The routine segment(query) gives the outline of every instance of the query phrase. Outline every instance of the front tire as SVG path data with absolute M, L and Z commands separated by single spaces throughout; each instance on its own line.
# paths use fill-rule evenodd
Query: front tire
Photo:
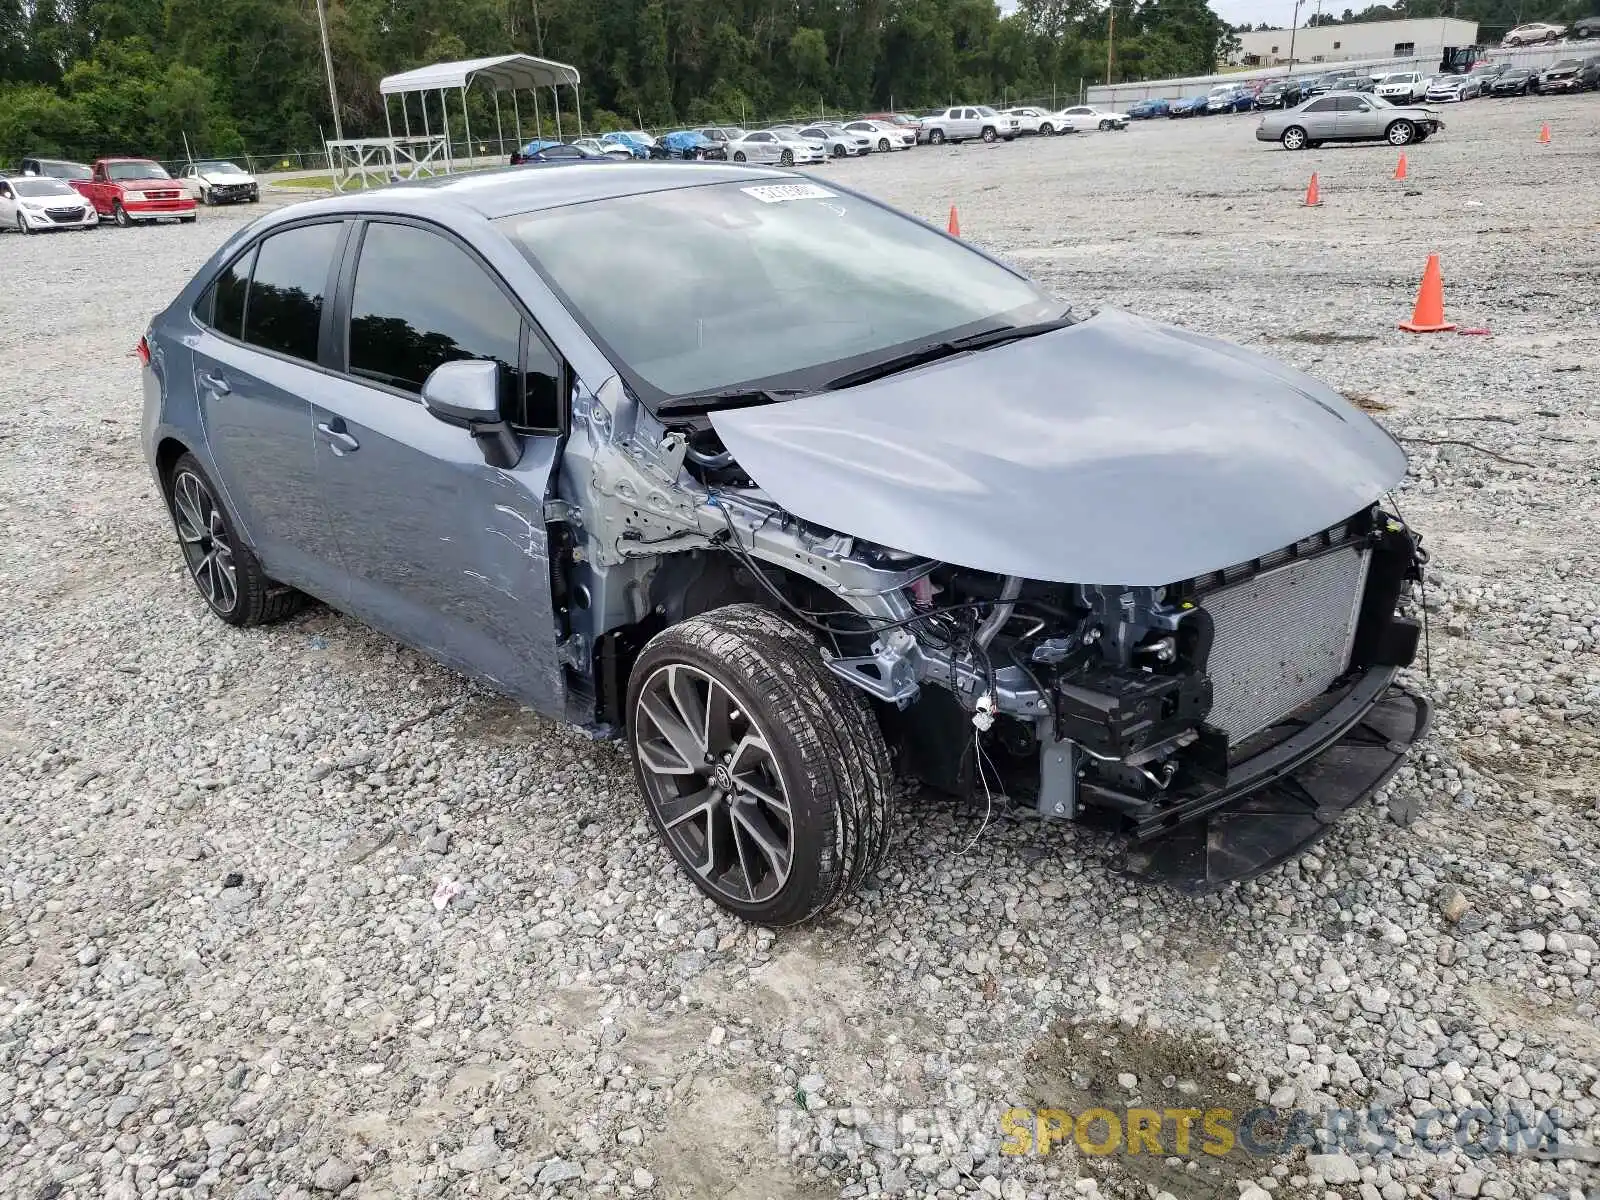
M 946 139 L 943 131 L 939 129 L 933 129 L 928 136 L 928 141 L 930 145 L 939 145 L 944 143 Z
M 32 235 L 35 231 L 26 221 L 21 212 L 17 212 L 16 223 L 17 231 L 23 235 Z
M 1280 142 L 1285 150 L 1296 151 L 1306 148 L 1308 141 L 1305 130 L 1298 126 L 1291 126 L 1286 128 L 1280 137 Z
M 1415 140 L 1417 131 L 1412 122 L 1405 120 L 1397 120 L 1388 127 L 1385 133 L 1385 137 L 1389 144 L 1396 146 L 1406 146 Z
M 883 738 L 864 696 L 827 669 L 810 634 L 760 605 L 735 605 L 694 617 L 660 633 L 648 643 L 632 670 L 628 700 L 628 746 L 652 822 L 679 864 L 703 893 L 732 913 L 761 925 L 785 926 L 808 920 L 845 898 L 882 862 L 892 818 L 892 777 Z
M 984 127 L 981 134 L 982 140 L 986 143 L 994 143 L 998 137 L 997 131 L 992 127 Z
M 833 158 L 840 159 L 846 157 L 846 148 L 842 145 L 836 145 L 831 152 Z
M 788 150 L 782 150 L 780 157 L 780 165 L 786 167 L 791 167 L 794 163 L 794 157 L 792 152 Z
M 120 201 L 113 201 L 113 218 L 115 223 L 120 227 L 126 228 L 130 226 L 132 222 L 122 205 Z
M 1047 136 L 1052 135 L 1055 131 L 1054 127 L 1050 122 L 1045 122 L 1040 125 L 1038 132 L 1042 135 Z
M 889 152 L 891 148 L 890 143 L 887 138 L 882 138 L 878 143 L 877 148 L 879 152 L 885 153 Z
M 227 624 L 246 627 L 282 620 L 300 609 L 304 595 L 269 578 L 248 546 L 240 538 L 230 514 L 217 499 L 217 493 L 197 459 L 185 452 L 173 466 L 167 482 L 166 498 L 189 574 L 212 612 Z
M 1099 122 L 1098 127 L 1100 131 L 1109 131 L 1112 127 L 1112 122 L 1105 120 Z

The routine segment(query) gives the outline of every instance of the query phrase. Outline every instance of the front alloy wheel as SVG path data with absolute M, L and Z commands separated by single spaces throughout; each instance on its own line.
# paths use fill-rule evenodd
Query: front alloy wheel
M 21 212 L 19 211 L 16 218 L 16 224 L 18 232 L 24 235 L 33 234 L 34 230 L 27 222 Z
M 780 165 L 786 167 L 790 167 L 794 165 L 794 155 L 790 150 L 784 149 L 780 156 Z
M 1412 142 L 1416 135 L 1416 128 L 1410 121 L 1400 120 L 1392 123 L 1388 128 L 1386 134 L 1387 141 L 1393 146 L 1403 146 Z
M 982 131 L 982 140 L 986 143 L 992 143 L 996 141 L 998 136 L 997 131 L 992 127 L 984 127 Z
M 887 138 L 881 138 L 877 146 L 878 151 L 886 153 L 890 151 L 890 144 Z
M 768 609 L 737 604 L 693 617 L 660 633 L 646 646 L 631 671 L 628 701 L 628 743 L 651 820 L 680 866 L 706 895 L 741 918 L 772 926 L 788 926 L 814 916 L 853 891 L 883 859 L 891 823 L 892 774 L 880 729 L 862 694 L 828 670 L 812 636 Z
M 944 132 L 938 128 L 931 130 L 928 136 L 929 145 L 940 145 L 946 140 Z

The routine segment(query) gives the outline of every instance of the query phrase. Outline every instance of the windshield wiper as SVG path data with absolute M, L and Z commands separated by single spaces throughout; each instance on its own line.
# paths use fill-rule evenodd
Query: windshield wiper
M 1017 326 L 1010 326 L 929 344 L 832 379 L 825 386 L 826 390 L 839 390 L 886 377 L 921 365 L 966 352 L 992 347 L 1058 330 L 1074 323 L 1070 317 L 1063 316 L 1056 319 Z
M 785 389 L 735 388 L 726 390 L 681 395 L 661 401 L 656 407 L 656 414 L 682 415 L 708 412 L 716 410 L 756 406 L 772 403 L 804 394 L 800 389 Z

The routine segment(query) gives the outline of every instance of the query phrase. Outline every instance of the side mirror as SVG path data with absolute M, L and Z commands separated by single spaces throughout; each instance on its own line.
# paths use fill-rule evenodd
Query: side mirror
M 500 412 L 500 364 L 487 360 L 454 360 L 440 365 L 424 380 L 421 395 L 424 406 L 435 417 L 450 424 L 464 426 L 471 434 L 489 465 L 505 469 L 515 467 L 520 460 L 522 449 L 520 438 L 512 431 Z

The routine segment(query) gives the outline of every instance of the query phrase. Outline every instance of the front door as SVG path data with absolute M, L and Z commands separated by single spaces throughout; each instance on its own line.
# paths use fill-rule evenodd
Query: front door
M 1361 140 L 1381 137 L 1383 132 L 1383 114 L 1388 109 L 1381 109 L 1374 103 L 1360 96 L 1345 95 L 1337 98 L 1339 106 L 1338 113 L 1338 137 L 1343 140 Z
M 345 603 L 354 615 L 464 672 L 485 679 L 543 713 L 561 715 L 564 698 L 544 506 L 559 445 L 562 366 L 484 265 L 443 232 L 419 224 L 373 221 L 367 225 L 355 261 L 344 270 L 339 317 L 346 370 L 319 391 L 313 411 L 316 470 L 342 555 Z M 488 466 L 469 431 L 439 421 L 420 403 L 421 384 L 437 365 L 461 357 L 499 362 L 507 415 L 518 427 L 544 429 L 522 435 L 522 459 L 510 470 Z
M 340 575 L 339 560 L 317 485 L 311 445 L 312 411 L 308 397 L 326 375 L 317 368 L 324 304 L 346 225 L 333 221 L 291 227 L 269 236 L 237 258 L 216 280 L 198 305 L 199 336 L 193 340 L 192 370 L 207 447 L 229 505 L 269 576 L 327 600 L 334 600 Z

